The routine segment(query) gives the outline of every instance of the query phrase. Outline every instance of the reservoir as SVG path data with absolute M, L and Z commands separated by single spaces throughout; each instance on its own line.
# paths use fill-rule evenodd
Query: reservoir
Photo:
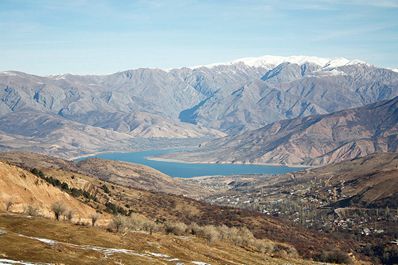
M 164 161 L 160 161 L 148 159 L 150 157 L 155 157 L 164 154 L 176 152 L 174 148 L 173 150 L 155 150 L 136 152 L 124 152 L 116 153 L 118 152 L 100 154 L 92 156 L 91 157 L 136 163 L 148 166 L 158 170 L 172 177 L 187 178 L 198 176 L 229 175 L 254 174 L 281 174 L 301 170 L 304 168 L 298 168 L 283 166 L 236 164 L 213 164 L 191 163 L 185 163 Z

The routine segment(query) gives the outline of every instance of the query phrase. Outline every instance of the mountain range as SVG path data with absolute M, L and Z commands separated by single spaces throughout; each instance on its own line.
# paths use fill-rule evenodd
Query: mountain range
M 283 119 L 302 118 L 312 115 L 326 114 L 350 108 L 359 107 L 379 101 L 391 99 L 398 95 L 398 73 L 392 70 L 374 66 L 358 60 L 349 60 L 342 58 L 333 59 L 303 56 L 282 57 L 274 56 L 265 56 L 256 58 L 246 58 L 227 63 L 166 70 L 144 68 L 120 72 L 108 75 L 71 75 L 39 76 L 13 71 L 0 72 L 0 146 L 2 150 L 18 149 L 38 151 L 66 157 L 92 152 L 96 150 L 107 151 L 132 148 L 133 142 L 137 137 L 154 138 L 188 138 L 233 136 L 263 127 L 269 124 Z
M 198 151 L 194 152 L 164 155 L 165 158 L 182 159 L 186 161 L 196 162 L 281 164 L 317 166 L 339 162 L 365 156 L 377 152 L 398 152 L 398 96 L 393 99 L 382 101 L 360 107 L 322 115 L 311 115 L 306 117 L 283 120 L 275 122 L 258 129 L 245 132 L 236 136 L 230 136 L 214 140 L 202 145 Z

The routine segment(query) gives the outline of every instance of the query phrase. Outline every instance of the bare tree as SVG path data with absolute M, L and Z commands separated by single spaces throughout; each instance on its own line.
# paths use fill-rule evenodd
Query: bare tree
M 95 213 L 90 216 L 91 220 L 92 227 L 93 226 L 95 226 L 95 224 L 99 218 L 101 216 L 97 213 Z
M 125 226 L 125 220 L 122 216 L 118 215 L 119 216 L 115 216 L 112 220 L 111 224 L 110 224 L 112 228 L 114 228 L 116 232 L 121 232 L 121 231 Z
M 70 210 L 66 212 L 65 216 L 68 221 L 71 221 L 73 218 L 73 211 Z
M 6 211 L 9 211 L 14 204 L 13 200 L 11 199 L 9 199 L 5 201 L 5 207 Z
M 29 216 L 38 216 L 39 214 L 39 209 L 31 205 L 29 205 L 24 209 L 24 213 L 28 215 Z
M 57 221 L 59 221 L 61 216 L 62 216 L 62 215 L 66 210 L 64 205 L 60 202 L 55 202 L 54 204 L 53 202 L 51 209 L 53 212 Z

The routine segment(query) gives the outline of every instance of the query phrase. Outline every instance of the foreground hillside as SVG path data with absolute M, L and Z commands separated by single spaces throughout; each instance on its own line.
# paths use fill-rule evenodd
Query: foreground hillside
M 296 258 L 282 257 L 272 257 L 268 255 L 254 252 L 250 250 L 219 242 L 210 245 L 204 240 L 193 236 L 187 237 L 181 237 L 156 233 L 151 235 L 144 232 L 110 233 L 101 228 L 76 225 L 66 222 L 57 222 L 40 217 L 30 217 L 4 213 L 0 213 L 0 264 L 11 264 L 6 262 L 20 261 L 16 264 L 24 263 L 79 264 L 194 264 L 198 265 L 207 264 L 282 264 L 317 264 L 317 263 Z
M 317 115 L 275 122 L 259 129 L 247 132 L 237 136 L 226 137 L 212 141 L 203 146 L 196 152 L 163 155 L 164 158 L 174 158 L 194 162 L 261 163 L 303 165 L 321 165 L 333 163 L 364 156 L 376 152 L 398 152 L 398 97 L 391 100 L 379 102 L 355 109 L 351 109 L 325 115 Z
M 211 225 L 216 227 L 227 226 L 231 229 L 247 227 L 257 239 L 267 240 L 278 246 L 272 249 L 281 249 L 286 252 L 293 253 L 297 250 L 300 256 L 308 258 L 315 258 L 323 251 L 338 251 L 342 253 L 350 251 L 355 252 L 356 243 L 349 240 L 338 240 L 320 233 L 314 233 L 285 221 L 273 218 L 257 212 L 227 207 L 221 207 L 198 201 L 182 196 L 139 189 L 124 185 L 105 181 L 93 175 L 94 169 L 87 173 L 80 169 L 78 164 L 60 159 L 42 156 L 23 153 L 18 158 L 18 153 L 4 153 L 1 159 L 22 167 L 24 172 L 33 171 L 36 175 L 38 180 L 44 180 L 63 192 L 72 195 L 74 199 L 96 210 L 99 220 L 107 220 L 112 223 L 107 216 L 110 214 L 126 216 L 142 216 L 151 222 L 147 221 L 164 231 L 168 231 L 170 224 L 175 223 L 177 227 L 183 227 L 181 232 L 174 232 L 180 235 L 191 235 L 193 232 L 186 232 L 186 227 L 195 223 L 203 227 Z M 29 202 L 41 210 L 41 206 L 33 201 Z M 13 194 L 17 203 L 20 199 L 18 194 Z M 6 209 L 4 200 L 1 204 L 2 209 Z M 10 185 L 14 185 L 14 181 L 10 178 Z M 109 162 L 103 159 L 103 165 Z M 37 160 L 41 161 L 35 164 Z

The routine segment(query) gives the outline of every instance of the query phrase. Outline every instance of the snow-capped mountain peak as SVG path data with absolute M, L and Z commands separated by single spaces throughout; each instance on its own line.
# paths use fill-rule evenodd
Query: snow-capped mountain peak
M 282 63 L 292 63 L 301 65 L 307 63 L 315 64 L 323 68 L 334 68 L 346 65 L 365 64 L 369 65 L 365 62 L 356 59 L 352 60 L 347 59 L 342 57 L 338 58 L 327 58 L 312 56 L 278 56 L 266 55 L 259 57 L 250 57 L 242 58 L 229 62 L 212 64 L 193 67 L 194 68 L 198 68 L 202 67 L 211 68 L 218 66 L 227 65 L 236 65 L 242 63 L 250 67 L 262 67 L 267 68 L 274 67 Z
M 273 56 L 268 55 L 264 56 L 258 57 L 253 57 L 243 58 L 233 61 L 233 63 L 243 63 L 249 66 L 256 67 L 274 66 L 279 64 L 288 62 L 291 63 L 299 64 L 299 65 L 307 63 L 311 63 L 316 64 L 322 66 L 326 64 L 330 59 L 311 56 L 291 56 L 287 57 L 279 56 Z

